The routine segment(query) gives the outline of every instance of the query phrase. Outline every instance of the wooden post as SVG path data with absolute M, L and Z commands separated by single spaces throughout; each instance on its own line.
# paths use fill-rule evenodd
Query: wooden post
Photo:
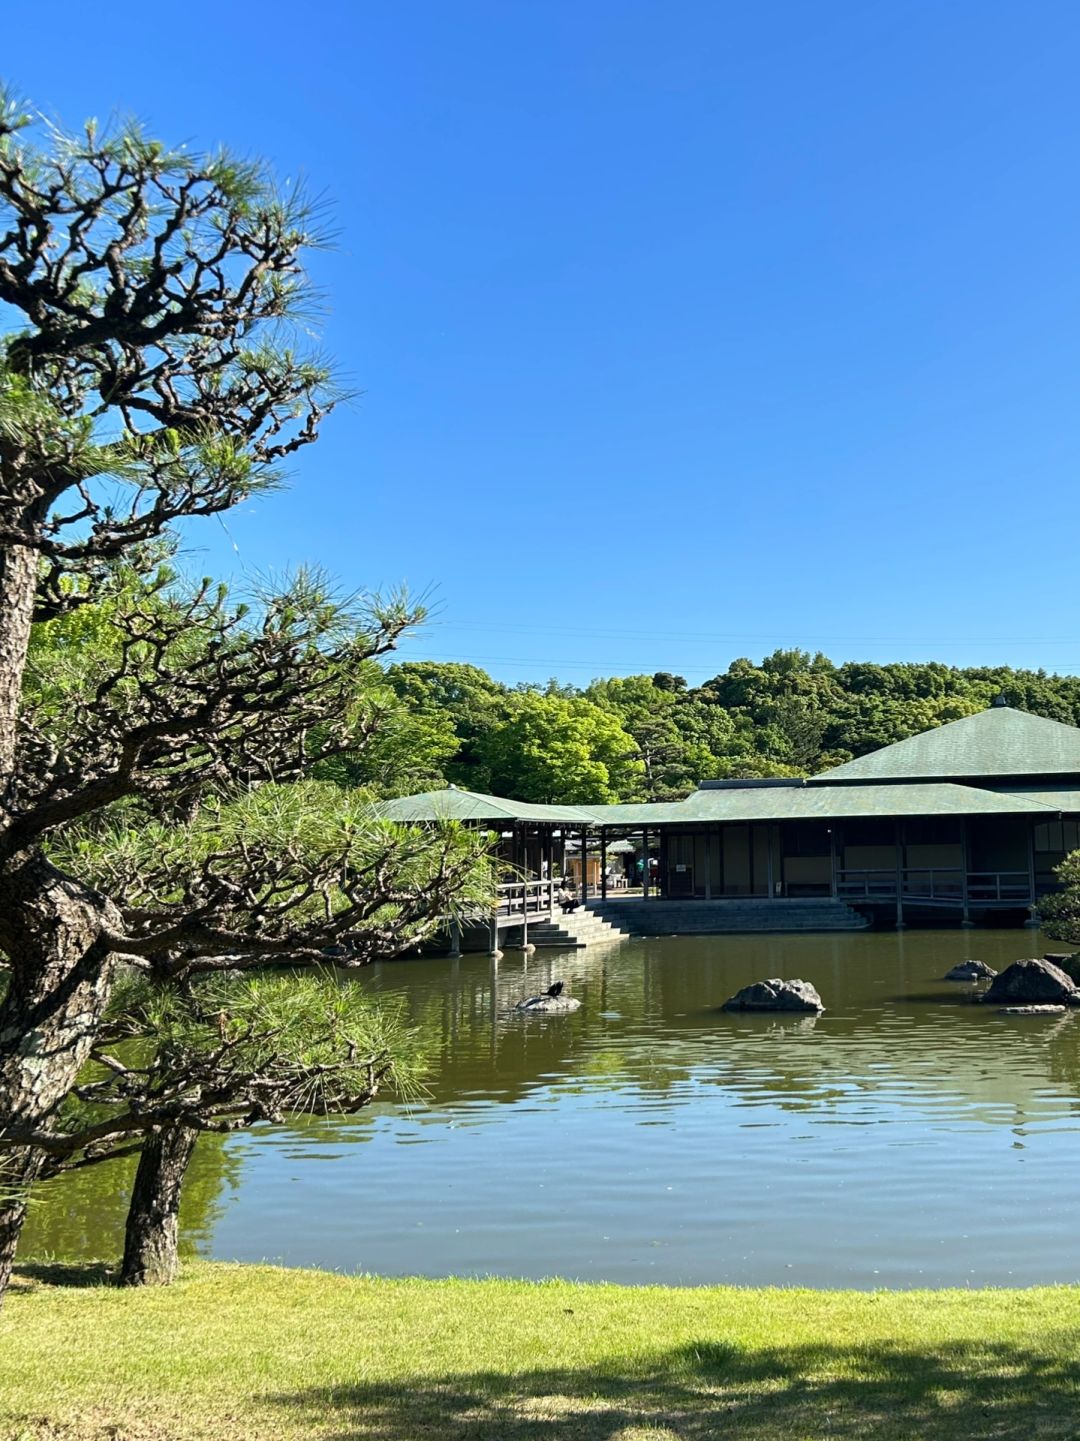
M 901 930 L 905 928 L 903 905 L 904 853 L 904 834 L 902 821 L 897 820 L 895 828 L 895 848 L 896 854 L 895 863 L 896 885 L 896 929 Z
M 588 832 L 584 828 L 581 833 L 581 900 L 583 908 L 588 896 L 587 860 L 588 844 Z
M 1029 918 L 1025 923 L 1025 927 L 1036 928 L 1040 925 L 1036 909 L 1036 869 L 1034 839 L 1034 822 L 1030 820 L 1027 824 L 1028 852 L 1029 897 Z
M 642 861 L 643 871 L 642 869 L 643 900 L 649 899 L 650 888 L 649 881 L 650 877 L 649 854 L 649 829 L 644 828 L 642 834 L 642 842 L 643 848 Z
M 767 826 L 767 884 L 770 899 L 776 899 L 775 870 L 774 845 L 774 837 L 777 829 L 775 823 L 769 822 Z
M 450 930 L 450 940 L 451 944 L 449 953 L 450 957 L 455 959 L 460 957 L 461 953 L 461 930 L 460 923 L 456 917 L 451 921 Z
M 705 899 L 709 901 L 712 897 L 711 882 L 711 865 L 713 828 L 707 825 L 705 829 L 704 840 L 705 872 Z
M 601 900 L 606 902 L 607 898 L 607 832 L 605 827 L 601 827 L 600 834 L 601 858 L 600 862 L 601 870 Z
M 961 822 L 962 882 L 962 927 L 969 928 L 973 925 L 970 912 L 969 889 L 968 877 L 970 868 L 969 822 L 967 817 L 962 817 Z
M 498 957 L 502 954 L 498 945 L 498 918 L 497 913 L 493 913 L 490 921 L 489 938 L 489 955 Z
M 829 826 L 830 844 L 830 892 L 833 899 L 837 898 L 838 891 L 837 874 L 837 850 L 835 826 Z

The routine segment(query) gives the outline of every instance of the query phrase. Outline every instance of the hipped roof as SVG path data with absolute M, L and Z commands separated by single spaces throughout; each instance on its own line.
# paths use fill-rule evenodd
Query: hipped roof
M 592 813 L 573 807 L 526 803 L 464 790 L 452 786 L 380 803 L 380 813 L 388 819 L 403 822 L 431 822 L 439 820 L 490 821 L 495 823 L 530 822 L 563 822 L 583 825 L 593 823 Z
M 871 781 L 899 781 L 1065 775 L 1080 776 L 1080 729 L 1006 706 L 995 707 L 923 732 L 843 764 L 810 779 L 810 785 Z
M 537 822 L 577 827 L 620 827 L 729 822 L 1029 814 L 1054 814 L 1072 807 L 1022 794 L 1005 794 L 953 783 L 813 787 L 795 781 L 788 787 L 702 789 L 680 802 L 581 807 L 534 805 L 453 789 L 435 791 L 383 803 L 381 813 L 391 820 L 421 823 L 445 819 L 503 824 Z

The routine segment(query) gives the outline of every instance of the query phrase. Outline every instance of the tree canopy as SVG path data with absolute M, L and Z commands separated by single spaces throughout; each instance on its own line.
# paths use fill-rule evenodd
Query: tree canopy
M 999 696 L 1012 706 L 1067 723 L 1080 724 L 1080 678 L 999 667 L 958 668 L 936 663 L 834 663 L 822 654 L 792 649 L 777 651 L 757 663 L 742 657 L 731 662 L 725 671 L 693 688 L 672 672 L 600 678 L 581 688 L 552 680 L 546 687 L 503 685 L 473 665 L 409 662 L 388 667 L 385 683 L 401 707 L 399 726 L 424 738 L 415 751 L 425 785 L 448 783 L 531 802 L 666 800 L 686 796 L 701 779 L 814 774 L 888 744 L 987 708 Z

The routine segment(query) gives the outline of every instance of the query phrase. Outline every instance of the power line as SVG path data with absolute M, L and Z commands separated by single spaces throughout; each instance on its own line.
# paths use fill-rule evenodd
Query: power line
M 594 638 L 645 640 L 710 643 L 718 641 L 777 645 L 777 634 L 687 632 L 680 630 L 676 638 L 669 633 L 605 629 L 559 624 L 521 624 L 478 619 L 436 620 L 426 623 L 429 629 L 451 630 L 469 627 L 487 631 L 509 631 L 525 634 L 561 634 Z M 924 637 L 812 635 L 799 637 L 801 643 L 828 644 L 919 645 L 971 645 L 998 648 L 1014 645 L 1071 646 L 1076 645 L 1077 637 L 1000 637 L 992 639 L 938 635 Z M 795 648 L 789 644 L 783 648 Z
M 586 669 L 598 674 L 618 663 L 609 656 L 603 660 L 568 660 L 564 658 L 478 655 L 459 651 L 448 653 L 433 652 L 424 648 L 423 654 L 411 658 L 421 660 L 455 661 L 470 664 L 507 664 L 511 665 L 556 667 L 560 669 Z M 669 656 L 657 663 L 634 662 L 638 672 L 645 673 L 670 669 L 679 663 Z M 1080 662 L 1062 666 L 1060 673 L 1070 675 L 1080 670 Z

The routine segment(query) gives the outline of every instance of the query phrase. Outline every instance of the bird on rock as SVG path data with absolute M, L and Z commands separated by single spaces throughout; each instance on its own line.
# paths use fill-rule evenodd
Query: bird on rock
M 564 989 L 564 981 L 555 981 L 547 990 L 545 994 L 549 997 L 554 998 L 560 996 Z

